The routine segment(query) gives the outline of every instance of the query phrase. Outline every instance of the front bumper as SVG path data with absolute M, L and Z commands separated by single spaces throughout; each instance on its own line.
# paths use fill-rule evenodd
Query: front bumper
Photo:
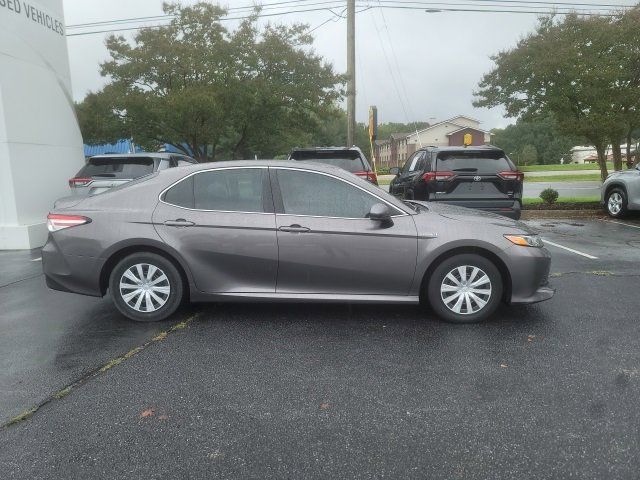
M 519 246 L 515 245 L 505 250 L 506 258 L 511 278 L 511 292 L 507 300 L 509 304 L 516 305 L 535 303 L 550 299 L 554 296 L 556 290 L 549 285 L 549 275 L 551 264 L 551 256 L 546 248 L 539 248 Z

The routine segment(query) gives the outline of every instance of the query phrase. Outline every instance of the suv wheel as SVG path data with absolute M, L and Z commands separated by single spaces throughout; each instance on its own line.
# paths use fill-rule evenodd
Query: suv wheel
M 613 188 L 608 194 L 606 201 L 606 206 L 607 212 L 611 217 L 618 218 L 624 216 L 627 210 L 627 201 L 625 193 L 622 189 L 618 188 Z
M 448 258 L 438 265 L 428 281 L 427 296 L 430 304 L 435 313 L 443 320 L 454 323 L 472 323 L 482 321 L 488 317 L 496 310 L 502 297 L 503 285 L 501 276 L 495 265 L 489 260 L 481 256 L 473 254 L 462 254 Z
M 110 291 L 116 307 L 123 315 L 135 321 L 146 322 L 152 322 L 165 319 L 175 312 L 182 302 L 184 289 L 182 279 L 179 272 L 172 262 L 157 254 L 141 252 L 129 255 L 118 263 L 111 273 L 109 284 Z

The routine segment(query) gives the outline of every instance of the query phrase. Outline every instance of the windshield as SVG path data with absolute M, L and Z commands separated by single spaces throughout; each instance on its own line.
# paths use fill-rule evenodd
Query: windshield
M 77 177 L 98 177 L 122 179 L 134 179 L 152 173 L 154 169 L 154 162 L 152 158 L 143 157 L 127 158 L 109 158 L 101 157 L 99 158 L 91 158 L 85 166 L 78 172 Z
M 455 152 L 450 153 L 440 153 L 437 158 L 437 171 L 451 171 L 461 173 L 486 174 L 494 174 L 504 171 L 515 170 L 510 162 L 502 152 L 489 152 L 485 153 L 471 152 L 467 153 L 463 152 Z

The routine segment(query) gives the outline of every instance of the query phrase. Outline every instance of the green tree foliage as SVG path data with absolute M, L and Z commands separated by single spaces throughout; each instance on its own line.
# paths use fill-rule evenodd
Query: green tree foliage
M 519 164 L 526 165 L 535 165 L 538 161 L 538 152 L 535 146 L 530 144 L 528 144 L 523 147 L 519 157 Z
M 492 129 L 492 143 L 501 148 L 511 156 L 513 161 L 521 159 L 524 146 L 530 145 L 536 148 L 538 164 L 559 164 L 563 158 L 569 160 L 570 150 L 573 146 L 585 143 L 585 139 L 577 136 L 563 135 L 552 115 L 548 115 L 527 121 L 520 119 L 514 124 L 502 129 Z
M 256 15 L 245 20 L 232 32 L 220 20 L 228 12 L 219 6 L 202 2 L 189 7 L 174 3 L 164 3 L 164 13 L 176 16 L 168 26 L 140 30 L 131 44 L 120 36 L 110 36 L 106 43 L 111 58 L 102 65 L 101 73 L 109 79 L 108 87 L 88 98 L 79 106 L 81 127 L 87 141 L 92 142 L 132 136 L 141 145 L 152 148 L 161 143 L 168 143 L 180 148 L 185 142 L 199 159 L 219 159 L 269 157 L 287 150 L 309 132 L 313 131 L 335 115 L 336 103 L 342 96 L 343 77 L 334 73 L 333 68 L 311 50 L 312 38 L 308 33 L 308 26 L 298 24 L 293 26 L 271 25 L 259 29 Z M 91 124 L 98 116 L 91 110 L 93 105 L 101 113 L 106 112 L 104 128 Z M 111 128 L 109 110 L 118 116 L 120 133 Z
M 627 132 L 639 124 L 640 100 L 640 76 L 637 69 L 640 64 L 640 31 L 637 27 L 640 17 L 638 8 L 615 17 L 567 15 L 561 22 L 552 17 L 541 18 L 536 31 L 521 39 L 515 48 L 501 52 L 493 57 L 495 68 L 481 79 L 474 104 L 485 107 L 504 106 L 508 115 L 528 119 L 553 114 L 562 133 L 584 137 L 597 149 L 602 178 L 607 176 L 606 148 L 609 143 L 617 145 Z M 622 167 L 619 157 L 615 163 L 616 168 Z

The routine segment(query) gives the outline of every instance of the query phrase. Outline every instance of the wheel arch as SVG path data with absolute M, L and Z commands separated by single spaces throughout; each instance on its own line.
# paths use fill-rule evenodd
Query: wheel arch
M 618 182 L 613 182 L 607 186 L 605 190 L 604 201 L 606 202 L 611 191 L 617 188 L 621 189 L 625 195 L 626 196 L 628 197 L 626 186 L 623 182 L 616 181 Z
M 480 246 L 458 246 L 439 253 L 429 264 L 426 270 L 422 276 L 419 293 L 421 302 L 426 302 L 426 289 L 430 278 L 436 268 L 445 260 L 454 256 L 462 254 L 475 254 L 483 257 L 490 261 L 495 265 L 499 272 L 503 283 L 503 293 L 502 300 L 507 302 L 511 299 L 512 285 L 512 279 L 508 268 L 504 261 L 494 252 L 487 248 Z
M 164 244 L 144 239 L 123 242 L 112 247 L 106 256 L 107 259 L 102 267 L 99 278 L 99 285 L 102 295 L 105 295 L 108 288 L 110 275 L 117 264 L 124 258 L 134 253 L 154 253 L 163 257 L 174 264 L 181 276 L 186 295 L 190 295 L 190 286 L 193 282 L 190 270 L 186 267 L 186 263 L 177 252 Z

